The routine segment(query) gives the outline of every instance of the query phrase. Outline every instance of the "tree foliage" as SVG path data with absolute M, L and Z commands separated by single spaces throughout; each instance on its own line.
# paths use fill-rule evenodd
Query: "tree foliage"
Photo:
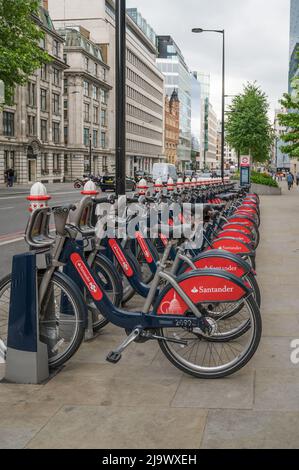
M 29 76 L 44 63 L 49 62 L 49 55 L 39 46 L 40 40 L 45 36 L 33 18 L 38 16 L 40 0 L 0 0 L 0 79 L 5 83 L 6 99 L 6 103 L 11 104 L 13 97 L 13 93 L 15 85 L 22 85 L 27 81 Z
M 284 94 L 281 103 L 284 108 L 288 110 L 287 114 L 279 114 L 278 118 L 280 125 L 285 126 L 286 130 L 281 136 L 281 140 L 287 144 L 287 145 L 281 147 L 281 150 L 285 153 L 294 158 L 299 158 L 299 80 L 295 79 L 292 83 L 293 90 L 292 94 Z
M 248 83 L 244 88 L 243 93 L 235 96 L 229 108 L 226 125 L 226 141 L 231 147 L 242 154 L 251 155 L 253 161 L 260 162 L 268 161 L 274 137 L 273 130 L 270 123 L 268 115 L 269 107 L 267 97 L 263 91 L 254 83 Z

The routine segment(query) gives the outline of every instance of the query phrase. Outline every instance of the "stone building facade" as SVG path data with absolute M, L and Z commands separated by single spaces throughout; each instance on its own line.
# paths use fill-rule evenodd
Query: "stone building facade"
M 44 66 L 30 77 L 26 85 L 17 87 L 15 92 L 14 106 L 5 106 L 0 113 L 0 183 L 4 183 L 4 175 L 7 168 L 14 168 L 16 182 L 21 183 L 33 182 L 39 180 L 60 182 L 64 180 L 65 159 L 63 105 L 63 74 L 68 67 L 63 59 L 63 40 L 55 30 L 48 12 L 45 8 L 41 7 L 35 21 L 46 35 L 39 45 L 45 49 L 52 58 L 52 62 Z
M 110 161 L 112 144 L 108 130 L 108 110 L 109 94 L 111 87 L 108 83 L 110 69 L 104 60 L 102 50 L 91 40 L 89 32 L 80 26 L 73 26 L 57 30 L 64 40 L 64 57 L 68 67 L 64 74 L 64 140 L 67 150 L 67 158 L 65 164 L 65 178 L 71 180 L 84 174 L 93 174 L 98 175 L 111 171 Z
M 165 98 L 165 153 L 167 162 L 178 166 L 178 155 L 177 151 L 179 143 L 180 133 L 180 104 L 177 92 L 178 91 L 174 90 L 170 99 L 167 95 Z
M 144 20 L 136 9 L 129 9 L 127 17 L 127 58 L 126 71 L 127 75 L 126 92 L 127 120 L 126 124 L 127 138 L 127 153 L 126 170 L 128 176 L 133 176 L 136 170 L 151 171 L 154 163 L 164 160 L 164 79 L 157 67 L 155 62 L 157 52 L 154 32 Z M 115 86 L 115 5 L 113 0 L 89 0 L 83 4 L 82 0 L 74 0 L 66 2 L 59 0 L 49 0 L 49 11 L 57 28 L 71 27 L 75 25 L 79 25 L 88 30 L 96 44 L 105 50 L 105 62 L 112 66 L 107 77 L 107 83 L 111 86 L 110 96 L 107 107 L 107 138 L 111 152 L 106 152 L 109 168 L 114 171 L 115 163 Z

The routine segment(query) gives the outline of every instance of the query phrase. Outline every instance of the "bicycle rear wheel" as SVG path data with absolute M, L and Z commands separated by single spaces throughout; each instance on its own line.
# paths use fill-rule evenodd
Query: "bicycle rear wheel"
M 160 347 L 163 353 L 174 366 L 188 374 L 198 378 L 211 379 L 222 378 L 230 375 L 236 372 L 245 366 L 253 356 L 257 349 L 261 338 L 262 328 L 262 323 L 259 308 L 251 295 L 243 301 L 243 309 L 247 309 L 246 318 L 244 317 L 245 311 L 242 314 L 243 327 L 231 325 L 227 330 L 226 320 L 220 318 L 218 322 L 218 331 L 213 335 L 209 337 L 205 337 L 199 332 L 194 331 L 191 333 L 181 328 L 165 328 L 158 331 L 158 336 L 164 336 L 165 339 L 159 341 Z M 186 346 L 169 342 L 166 338 L 172 338 L 188 342 Z

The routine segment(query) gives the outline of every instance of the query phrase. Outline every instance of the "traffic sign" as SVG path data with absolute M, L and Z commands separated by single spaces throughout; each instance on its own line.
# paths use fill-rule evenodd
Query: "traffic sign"
M 241 167 L 250 167 L 251 165 L 251 157 L 249 156 L 241 156 L 241 163 L 240 161 Z

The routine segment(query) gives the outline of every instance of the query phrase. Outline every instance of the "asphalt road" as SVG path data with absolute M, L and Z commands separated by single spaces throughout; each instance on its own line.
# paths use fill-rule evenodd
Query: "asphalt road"
M 0 277 L 10 272 L 13 255 L 29 250 L 23 239 L 23 237 L 29 214 L 28 209 L 29 203 L 26 199 L 26 194 L 17 194 L 18 190 L 16 188 L 13 193 L 9 194 L 9 190 L 5 191 L 1 190 L 0 201 Z M 52 198 L 49 205 L 52 206 L 79 201 L 81 196 L 79 191 L 72 189 L 70 185 L 66 185 L 54 190 L 51 194 Z

